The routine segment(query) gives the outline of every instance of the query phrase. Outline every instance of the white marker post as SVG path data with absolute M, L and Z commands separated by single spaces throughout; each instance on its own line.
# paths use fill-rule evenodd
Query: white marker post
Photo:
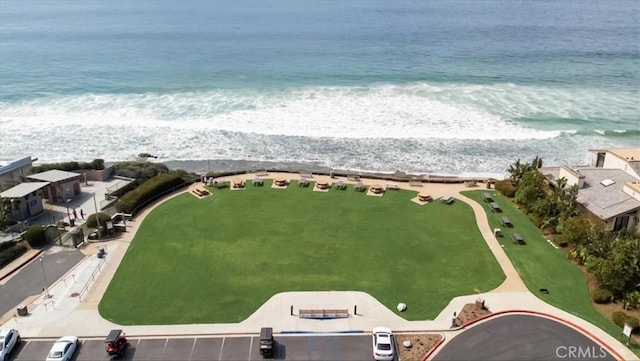
M 627 336 L 627 340 L 626 344 L 627 346 L 629 345 L 631 336 L 632 328 L 630 325 L 626 324 L 625 324 L 623 328 L 622 334 L 625 336 Z

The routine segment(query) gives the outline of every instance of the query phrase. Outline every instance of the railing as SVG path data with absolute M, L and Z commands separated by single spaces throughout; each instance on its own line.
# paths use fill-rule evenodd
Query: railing
M 83 300 L 83 297 L 89 292 L 91 288 L 96 282 L 96 281 L 100 274 L 106 266 L 105 267 L 106 262 L 106 258 L 102 258 L 99 262 L 97 267 L 91 274 L 89 278 L 79 293 L 79 300 L 82 304 Z

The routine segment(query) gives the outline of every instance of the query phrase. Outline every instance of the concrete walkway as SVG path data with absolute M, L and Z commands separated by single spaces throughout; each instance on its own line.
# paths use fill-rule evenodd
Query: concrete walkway
M 473 189 L 460 184 L 433 184 L 425 183 L 420 187 L 402 183 L 389 182 L 408 190 L 429 192 L 435 199 L 444 195 L 451 195 L 469 204 L 473 208 L 480 231 L 506 276 L 505 280 L 499 287 L 489 292 L 454 298 L 434 320 L 418 321 L 407 321 L 397 315 L 368 294 L 361 292 L 285 292 L 274 295 L 249 317 L 240 323 L 228 324 L 201 324 L 146 326 L 121 326 L 103 319 L 97 310 L 99 302 L 143 219 L 154 207 L 149 207 L 133 220 L 127 222 L 127 231 L 118 238 L 107 242 L 95 242 L 84 246 L 83 250 L 88 256 L 49 289 L 52 299 L 41 296 L 29 304 L 30 315 L 25 317 L 11 317 L 3 327 L 15 327 L 27 338 L 57 338 L 64 334 L 72 334 L 82 337 L 104 337 L 111 328 L 124 328 L 129 336 L 163 336 L 172 335 L 255 334 L 261 327 L 272 326 L 276 332 L 297 331 L 332 332 L 351 330 L 370 331 L 373 327 L 383 325 L 397 332 L 408 331 L 436 332 L 445 335 L 445 343 L 462 330 L 450 330 L 452 315 L 462 309 L 465 304 L 473 303 L 479 298 L 484 299 L 486 306 L 493 312 L 512 310 L 529 310 L 557 316 L 584 329 L 609 346 L 627 360 L 638 360 L 636 356 L 616 339 L 588 322 L 544 302 L 529 292 L 493 234 L 481 205 L 461 195 L 461 191 Z M 298 310 L 311 308 L 349 308 L 350 318 L 319 321 L 298 318 Z M 296 174 L 281 173 L 271 173 L 261 178 L 285 177 L 289 180 L 301 178 Z M 101 246 L 107 250 L 107 257 L 102 260 L 97 258 L 96 253 Z M 360 179 L 365 185 L 387 183 L 379 180 Z M 315 176 L 311 180 L 335 181 L 326 176 Z M 256 174 L 246 174 L 241 177 L 250 181 Z M 161 200 L 158 204 L 167 201 L 183 191 Z M 217 181 L 231 180 L 239 176 L 231 176 Z M 342 178 L 344 183 L 356 183 Z M 196 184 L 186 191 L 203 185 Z M 358 307 L 354 316 L 354 306 Z

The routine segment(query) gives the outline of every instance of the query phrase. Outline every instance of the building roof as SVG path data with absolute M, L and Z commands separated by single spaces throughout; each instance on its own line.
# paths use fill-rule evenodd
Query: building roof
M 48 185 L 50 182 L 26 182 L 15 186 L 1 193 L 0 194 L 0 198 L 22 198 L 29 194 L 38 190 Z
M 51 170 L 31 175 L 26 178 L 42 181 L 51 182 L 59 182 L 67 180 L 73 178 L 80 177 L 80 174 L 72 172 L 63 171 L 55 169 Z
M 3 175 L 14 171 L 32 164 L 32 160 L 30 156 L 24 158 L 13 161 L 3 166 L 0 166 L 0 175 Z
M 604 220 L 632 211 L 640 207 L 640 202 L 628 194 L 623 191 L 624 185 L 638 180 L 621 169 L 615 169 L 591 168 L 578 169 L 579 173 L 585 176 L 584 187 L 578 190 L 577 202 L 599 217 Z M 608 186 L 603 185 L 601 182 L 608 179 L 615 182 Z
M 619 148 L 617 149 L 613 149 L 607 150 L 611 153 L 621 158 L 631 162 L 636 161 L 640 161 L 640 148 Z

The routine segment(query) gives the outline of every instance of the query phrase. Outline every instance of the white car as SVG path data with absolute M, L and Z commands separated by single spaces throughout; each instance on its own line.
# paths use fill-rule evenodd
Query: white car
M 64 336 L 57 340 L 52 347 L 45 361 L 70 361 L 78 347 L 79 341 L 76 336 Z
M 374 360 L 382 360 L 386 361 L 394 359 L 394 348 L 392 331 L 388 328 L 384 327 L 375 327 L 372 331 L 373 354 Z
M 0 361 L 5 361 L 9 360 L 9 354 L 19 345 L 20 341 L 20 336 L 18 331 L 14 329 L 0 329 Z

